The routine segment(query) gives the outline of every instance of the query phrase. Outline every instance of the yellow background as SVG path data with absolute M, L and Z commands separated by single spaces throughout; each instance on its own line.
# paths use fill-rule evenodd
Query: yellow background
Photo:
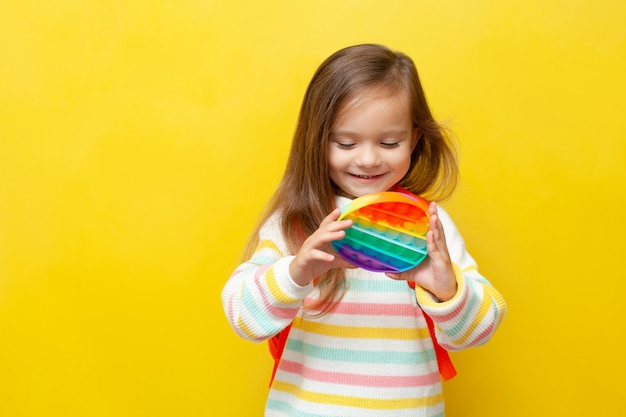
M 445 385 L 449 416 L 622 416 L 624 405 L 624 260 L 626 164 L 626 24 L 625 1 L 276 1 L 252 2 L 187 0 L 147 1 L 2 1 L 0 17 L 0 417 L 261 416 L 271 364 L 266 346 L 239 340 L 224 319 L 219 296 L 261 208 L 281 177 L 302 94 L 316 66 L 335 49 L 355 43 L 378 41 L 414 57 L 435 115 L 449 123 L 461 142 L 462 183 L 454 198 L 445 202 L 485 275 L 500 289 L 509 303 L 509 315 L 492 341 L 484 347 L 453 354 L 460 376 Z

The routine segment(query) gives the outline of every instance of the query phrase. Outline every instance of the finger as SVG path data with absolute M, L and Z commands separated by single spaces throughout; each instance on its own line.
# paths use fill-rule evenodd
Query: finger
M 435 214 L 431 214 L 429 221 L 429 230 L 427 234 L 427 245 L 429 254 L 437 251 L 438 247 L 439 234 L 438 223 L 438 216 Z
M 332 212 L 327 215 L 322 221 L 320 225 L 327 224 L 333 222 L 338 219 L 341 214 L 341 212 L 339 208 L 335 208 Z
M 436 203 L 433 202 L 429 207 L 429 212 L 430 216 L 429 223 L 430 230 L 434 230 L 438 232 L 442 231 L 442 227 L 441 223 L 439 219 L 437 207 Z
M 346 232 L 343 230 L 340 230 L 336 231 L 331 231 L 324 233 L 320 236 L 320 240 L 322 244 L 327 244 L 331 242 L 341 240 L 346 236 Z
M 348 228 L 352 226 L 353 222 L 349 219 L 345 219 L 340 221 L 337 221 L 341 211 L 337 208 L 332 211 L 329 215 L 324 218 L 320 224 L 318 230 L 328 228 L 328 230 L 343 230 Z
M 329 225 L 329 230 L 335 231 L 342 230 L 342 231 L 351 227 L 353 223 L 354 222 L 350 219 L 346 219 L 348 220 L 336 221 Z
M 436 202 L 432 202 L 429 204 L 428 211 L 430 216 L 437 215 L 437 206 Z
M 334 255 L 324 251 L 317 249 L 313 249 L 310 254 L 310 258 L 313 260 L 327 262 L 332 262 L 336 259 Z
M 447 251 L 445 240 L 441 236 L 443 235 L 435 230 L 430 230 L 427 235 L 427 246 L 428 254 L 429 258 L 435 261 L 441 260 L 445 258 Z
M 432 238 L 432 244 L 435 245 L 434 250 L 441 250 L 446 247 L 445 236 L 442 224 L 440 220 L 437 212 L 437 208 L 435 203 L 431 203 L 430 210 L 429 233 Z
M 386 276 L 392 279 L 396 280 L 400 280 L 400 274 L 398 273 L 385 273 Z

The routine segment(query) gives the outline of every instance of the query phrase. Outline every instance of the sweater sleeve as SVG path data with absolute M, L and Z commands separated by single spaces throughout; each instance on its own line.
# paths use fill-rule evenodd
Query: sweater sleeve
M 268 339 L 290 324 L 298 312 L 304 297 L 312 291 L 314 285 L 300 286 L 293 281 L 289 275 L 289 266 L 293 258 L 288 253 L 278 222 L 278 216 L 274 215 L 261 228 L 257 247 L 252 257 L 237 267 L 223 288 L 221 295 L 223 307 L 228 321 L 237 334 L 246 340 L 261 341 Z
M 430 293 L 417 286 L 416 293 L 418 302 L 426 314 L 430 316 L 435 324 L 436 336 L 440 345 L 446 349 L 452 351 L 484 344 L 489 340 L 506 315 L 507 307 L 504 299 L 500 293 L 492 286 L 490 282 L 479 273 L 477 264 L 467 251 L 462 237 L 448 214 L 439 207 L 439 216 L 444 228 L 448 248 L 451 258 L 458 286 L 457 294 L 450 300 L 445 302 L 439 302 Z

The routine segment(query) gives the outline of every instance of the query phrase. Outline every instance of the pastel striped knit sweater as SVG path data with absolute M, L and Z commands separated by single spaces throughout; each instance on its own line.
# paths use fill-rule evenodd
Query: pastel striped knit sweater
M 499 292 L 479 273 L 475 262 L 467 252 L 462 238 L 446 211 L 438 208 L 456 275 L 458 290 L 454 298 L 446 302 L 439 302 L 421 288 L 411 289 L 406 282 L 393 280 L 380 273 L 374 273 L 361 269 L 346 270 L 347 292 L 335 310 L 318 319 L 303 315 L 303 306 L 317 299 L 319 294 L 312 284 L 302 287 L 294 283 L 289 276 L 288 267 L 293 257 L 287 250 L 279 228 L 277 216 L 271 217 L 261 230 L 258 248 L 252 258 L 237 268 L 222 291 L 222 300 L 229 323 L 241 337 L 253 341 L 267 340 L 291 323 L 292 327 L 266 405 L 265 416 L 332 417 L 409 417 L 444 416 L 444 398 L 433 345 L 423 311 L 434 320 L 438 342 L 446 349 L 452 351 L 483 344 L 491 337 L 506 313 L 506 304 Z M 347 204 L 348 199 L 337 197 L 338 207 Z

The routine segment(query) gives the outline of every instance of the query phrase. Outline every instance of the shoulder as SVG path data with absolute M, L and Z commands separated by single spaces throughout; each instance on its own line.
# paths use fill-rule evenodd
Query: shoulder
M 282 235 L 281 228 L 281 218 L 280 212 L 277 211 L 269 215 L 265 221 L 260 225 L 259 232 L 260 238 L 270 238 Z
M 472 264 L 476 263 L 467 251 L 464 239 L 449 213 L 438 205 L 437 208 L 440 221 L 443 227 L 447 246 L 451 257 L 454 262 L 463 267 Z
M 261 224 L 258 233 L 258 240 L 259 248 L 270 247 L 276 249 L 281 256 L 288 255 L 287 245 L 284 238 L 281 225 L 282 221 L 282 217 L 279 212 L 274 212 Z
M 441 223 L 443 227 L 447 243 L 449 248 L 454 246 L 458 244 L 464 245 L 463 239 L 460 232 L 452 218 L 450 214 L 443 208 L 437 204 L 437 212 Z
M 458 230 L 450 214 L 442 207 L 438 204 L 437 205 L 437 212 L 440 220 L 446 232 L 450 229 L 455 231 L 458 232 Z

